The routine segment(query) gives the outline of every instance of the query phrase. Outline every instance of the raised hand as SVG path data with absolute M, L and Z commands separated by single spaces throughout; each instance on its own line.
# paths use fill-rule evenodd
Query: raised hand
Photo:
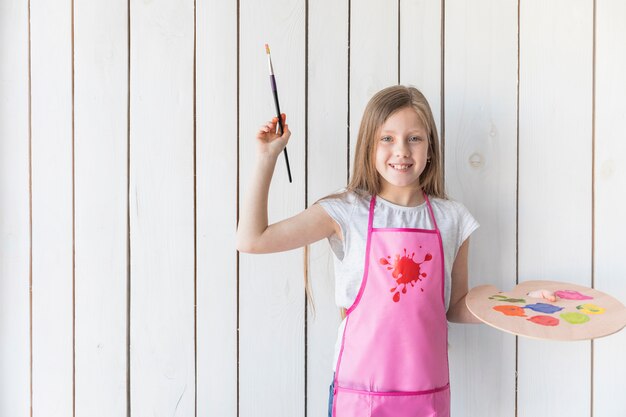
M 283 131 L 282 135 L 276 132 L 279 118 L 275 117 L 260 127 L 256 135 L 257 146 L 259 154 L 265 154 L 274 156 L 278 156 L 286 146 L 289 140 L 291 133 L 287 124 L 286 123 L 286 114 L 281 114 L 282 118 L 284 131 Z

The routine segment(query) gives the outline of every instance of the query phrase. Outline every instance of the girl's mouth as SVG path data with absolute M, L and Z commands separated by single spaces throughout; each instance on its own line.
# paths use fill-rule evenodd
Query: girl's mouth
M 388 164 L 389 166 L 395 170 L 400 171 L 407 171 L 411 166 L 412 168 L 413 164 Z

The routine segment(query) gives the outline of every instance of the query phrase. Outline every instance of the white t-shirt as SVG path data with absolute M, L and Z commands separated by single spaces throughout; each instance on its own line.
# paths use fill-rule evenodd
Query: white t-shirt
M 362 197 L 352 192 L 343 193 L 341 197 L 324 200 L 318 202 L 339 225 L 344 238 L 343 242 L 335 233 L 328 239 L 334 255 L 335 287 L 335 301 L 338 306 L 348 309 L 354 302 L 361 285 L 364 271 L 367 230 L 371 197 Z M 460 246 L 479 225 L 464 205 L 455 201 L 436 198 L 429 198 L 443 242 L 445 271 L 444 296 L 447 311 L 449 306 L 451 287 L 451 270 Z M 377 196 L 374 211 L 373 228 L 387 228 L 391 227 L 406 228 L 434 229 L 426 202 L 416 207 L 407 207 L 394 204 Z M 335 357 L 333 364 L 337 361 L 345 320 L 343 320 L 338 330 L 338 336 L 335 348 Z M 340 189 L 338 193 L 345 191 Z

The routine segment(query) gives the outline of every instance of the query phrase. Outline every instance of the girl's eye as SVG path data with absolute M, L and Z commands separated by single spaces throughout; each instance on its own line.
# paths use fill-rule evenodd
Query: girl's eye
M 422 141 L 422 138 L 418 136 L 413 136 L 409 138 L 409 141 L 414 142 L 418 142 Z
M 383 137 L 382 136 L 381 141 L 385 142 L 389 142 L 393 139 L 389 136 L 384 136 L 386 137 Z

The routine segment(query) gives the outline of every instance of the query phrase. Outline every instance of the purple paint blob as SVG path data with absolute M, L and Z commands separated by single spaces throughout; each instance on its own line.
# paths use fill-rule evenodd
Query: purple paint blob
M 591 297 L 584 295 L 577 291 L 571 290 L 561 290 L 555 292 L 555 295 L 560 298 L 564 299 L 573 300 L 586 300 L 593 299 L 593 297 Z
M 549 314 L 553 314 L 554 313 L 562 310 L 563 308 L 562 307 L 558 307 L 550 304 L 542 303 L 536 303 L 534 304 L 530 304 L 525 306 L 524 308 L 527 308 L 537 312 Z

